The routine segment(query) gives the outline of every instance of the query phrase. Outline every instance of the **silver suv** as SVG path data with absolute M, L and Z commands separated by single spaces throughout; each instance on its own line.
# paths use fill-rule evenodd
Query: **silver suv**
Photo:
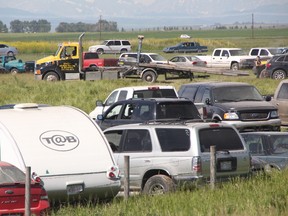
M 175 188 L 183 183 L 205 182 L 210 180 L 210 146 L 215 145 L 216 149 L 217 166 L 216 179 L 225 179 L 235 176 L 247 176 L 250 172 L 250 155 L 245 146 L 238 132 L 233 126 L 222 123 L 208 123 L 204 122 L 192 123 L 167 123 L 153 123 L 149 123 L 124 125 L 107 128 L 104 133 L 109 142 L 114 154 L 115 159 L 123 176 L 124 164 L 124 156 L 130 156 L 130 189 L 140 191 L 145 194 L 164 193 L 175 190 Z
M 129 41 L 127 40 L 106 40 L 101 43 L 103 44 L 91 46 L 88 48 L 89 52 L 97 52 L 98 54 L 111 53 L 121 53 L 130 52 L 131 50 L 131 45 Z

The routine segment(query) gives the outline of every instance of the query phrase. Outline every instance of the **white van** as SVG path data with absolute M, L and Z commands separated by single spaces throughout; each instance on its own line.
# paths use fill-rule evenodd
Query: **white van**
M 0 160 L 8 162 L 16 166 L 25 172 L 26 167 L 31 167 L 31 173 L 35 172 L 42 180 L 50 200 L 61 200 L 65 201 L 77 198 L 89 198 L 98 200 L 111 199 L 116 196 L 120 189 L 119 169 L 116 165 L 111 149 L 106 139 L 101 130 L 93 120 L 86 114 L 82 111 L 76 108 L 67 106 L 42 106 L 31 103 L 26 104 L 18 104 L 14 106 L 4 106 L 0 107 Z

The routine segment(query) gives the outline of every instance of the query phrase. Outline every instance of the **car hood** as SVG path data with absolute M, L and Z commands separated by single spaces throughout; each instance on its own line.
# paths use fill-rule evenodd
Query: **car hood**
M 224 110 L 234 109 L 235 110 L 249 110 L 253 109 L 262 110 L 276 110 L 276 107 L 270 103 L 265 101 L 241 101 L 237 102 L 230 102 L 220 103 L 216 103 L 213 105 L 223 109 Z

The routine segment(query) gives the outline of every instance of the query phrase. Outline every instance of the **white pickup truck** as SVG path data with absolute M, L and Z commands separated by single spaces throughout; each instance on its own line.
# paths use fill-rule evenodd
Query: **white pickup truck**
M 202 60 L 207 62 L 207 67 L 218 68 L 226 68 L 234 70 L 240 70 L 238 69 L 243 68 L 252 67 L 249 65 L 244 64 L 248 61 L 245 60 L 254 58 L 256 57 L 246 55 L 242 49 L 240 48 L 217 48 L 213 51 L 212 55 L 202 56 L 203 55 L 196 56 Z

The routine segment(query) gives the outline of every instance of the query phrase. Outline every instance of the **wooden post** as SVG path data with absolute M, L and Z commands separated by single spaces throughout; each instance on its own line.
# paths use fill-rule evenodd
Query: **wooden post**
M 210 181 L 211 189 L 214 189 L 215 187 L 216 171 L 216 150 L 215 146 L 210 146 Z
M 26 172 L 25 189 L 25 216 L 30 216 L 31 214 L 30 206 L 30 202 L 31 198 L 30 200 L 31 193 L 30 188 L 31 190 L 31 167 L 26 167 Z
M 126 201 L 129 197 L 130 178 L 129 179 L 130 171 L 130 156 L 124 156 L 124 198 Z

